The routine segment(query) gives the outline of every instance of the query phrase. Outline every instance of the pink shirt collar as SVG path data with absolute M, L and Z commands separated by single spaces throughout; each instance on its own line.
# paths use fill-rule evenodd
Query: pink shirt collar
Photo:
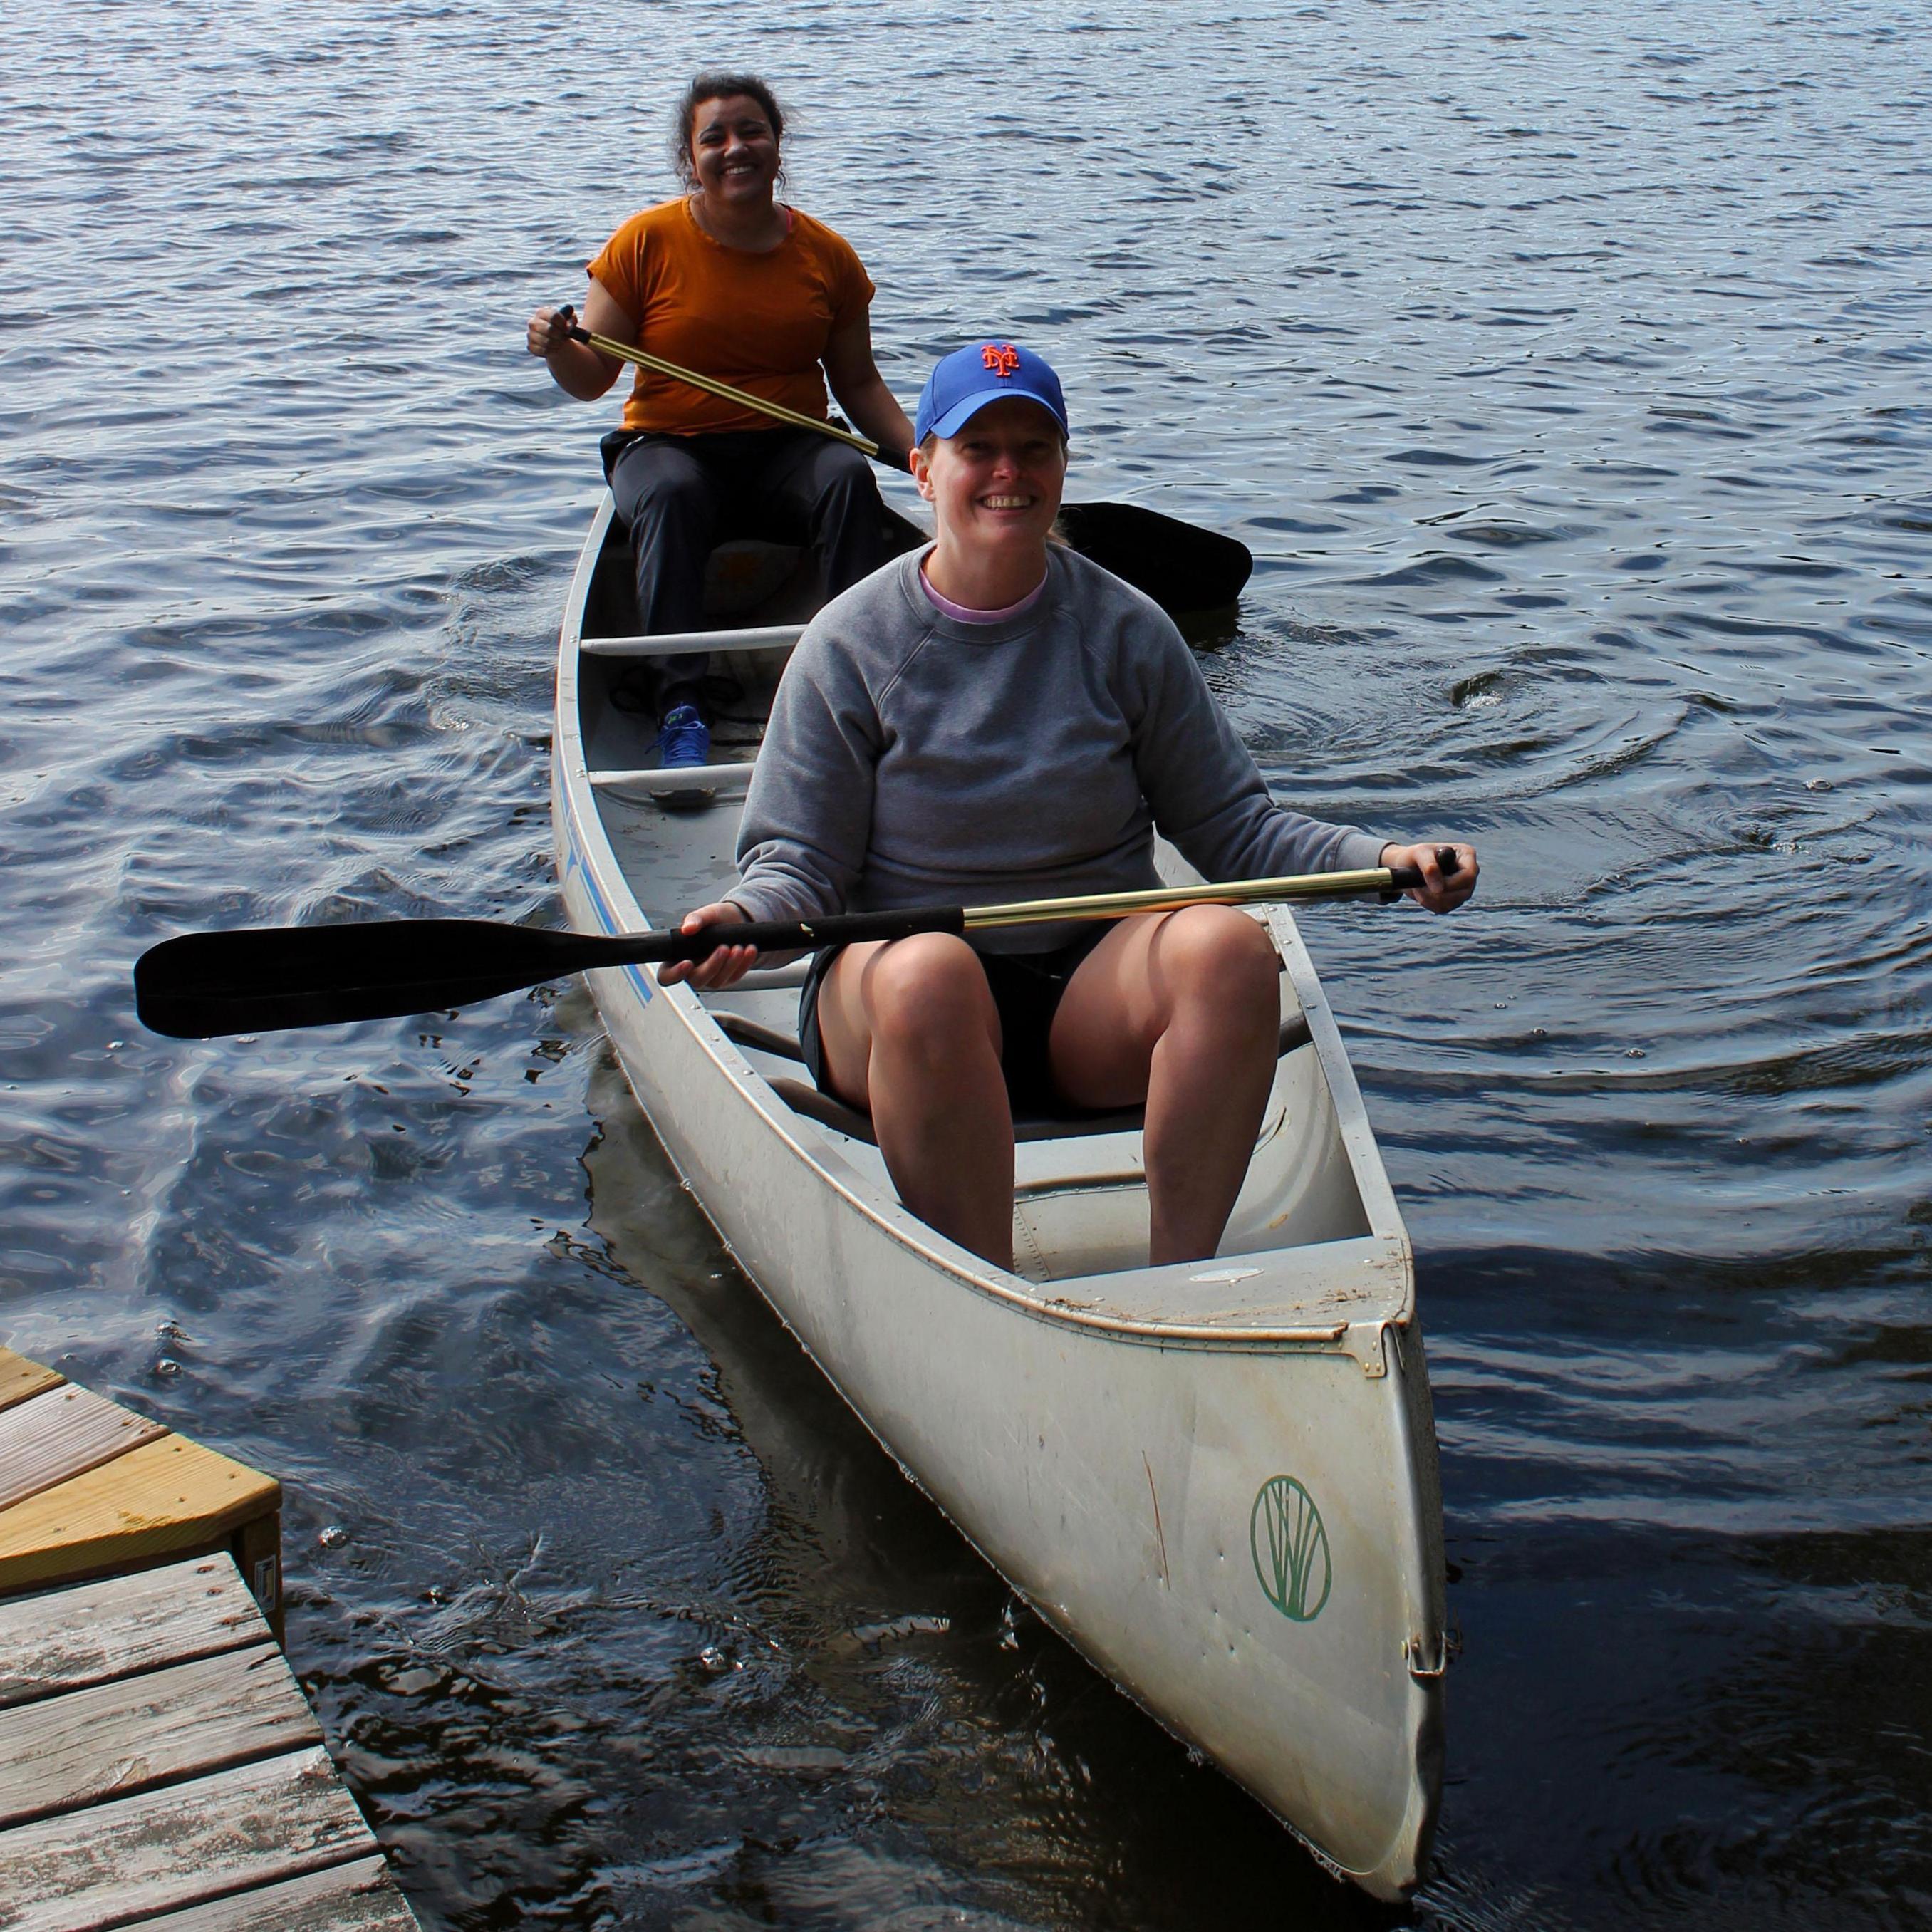
M 944 614 L 955 621 L 968 624 L 992 625 L 1010 622 L 1022 616 L 1038 602 L 1045 592 L 1051 573 L 1043 575 L 1040 584 L 1024 597 L 1008 606 L 996 610 L 983 610 L 959 604 L 944 597 L 928 582 L 922 561 L 918 573 L 920 586 L 932 604 Z

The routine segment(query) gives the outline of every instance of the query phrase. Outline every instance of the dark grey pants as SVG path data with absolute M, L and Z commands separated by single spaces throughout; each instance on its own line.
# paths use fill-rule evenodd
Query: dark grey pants
M 829 594 L 836 594 L 884 565 L 894 553 L 868 461 L 856 450 L 811 431 L 779 429 L 692 436 L 648 434 L 628 442 L 616 455 L 610 478 L 617 510 L 632 532 L 640 631 L 646 635 L 703 629 L 703 590 L 707 556 L 716 543 L 742 536 L 808 544 L 816 556 Z M 663 659 L 658 699 L 662 710 L 685 700 L 702 704 L 701 682 L 709 659 L 701 652 Z

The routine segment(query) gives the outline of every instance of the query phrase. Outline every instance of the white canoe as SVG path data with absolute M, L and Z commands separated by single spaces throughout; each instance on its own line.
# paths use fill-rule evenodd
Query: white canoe
M 1141 1140 L 1131 1118 L 1023 1138 L 1018 1151 L 1015 1273 L 997 1270 L 908 1214 L 859 1120 L 815 1096 L 794 1056 L 798 966 L 760 973 L 724 995 L 658 987 L 648 968 L 593 972 L 590 985 L 629 1083 L 667 1150 L 736 1259 L 850 1405 L 908 1474 L 1034 1609 L 1156 1720 L 1240 1782 L 1335 1870 L 1385 1899 L 1402 1896 L 1418 1880 L 1439 1801 L 1444 1630 L 1440 1490 L 1410 1247 L 1336 1028 L 1291 916 L 1277 908 L 1265 915 L 1282 960 L 1283 1055 L 1250 1173 L 1214 1262 L 1150 1268 Z M 706 634 L 748 694 L 714 742 L 710 809 L 673 813 L 656 796 L 694 778 L 653 771 L 654 716 L 625 703 L 624 680 L 676 640 L 635 638 L 628 555 L 606 496 L 581 555 L 561 630 L 553 770 L 555 840 L 568 920 L 589 933 L 640 931 L 718 896 L 730 880 L 739 811 L 764 710 L 812 595 L 781 552 L 736 546 L 712 560 L 745 628 Z M 1172 879 L 1194 876 L 1164 851 Z

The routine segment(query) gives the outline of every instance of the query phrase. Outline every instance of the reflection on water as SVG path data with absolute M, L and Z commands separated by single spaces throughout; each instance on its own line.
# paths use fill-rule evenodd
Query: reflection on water
M 856 242 L 880 284 L 874 333 L 902 394 L 960 334 L 997 327 L 1048 348 L 1069 376 L 1082 497 L 1129 496 L 1244 536 L 1258 562 L 1239 614 L 1195 630 L 1209 676 L 1285 796 L 1388 830 L 1466 829 L 1485 850 L 1482 902 L 1454 921 L 1334 908 L 1305 918 L 1421 1257 L 1460 1629 L 1440 1864 L 1414 1918 L 1451 1928 L 1904 1927 L 1932 1894 L 1926 1731 L 1932 964 L 1923 790 L 1929 645 L 1924 33 L 1888 0 L 1811 14 L 1738 0 L 1703 8 L 1081 7 L 1000 0 L 980 18 L 776 0 L 722 46 L 715 10 L 634 9 L 234 5 L 205 20 L 137 1 L 0 18 L 0 423 L 8 934 L 0 970 L 0 1335 L 285 1477 L 293 1658 L 430 1924 L 1346 1926 L 1381 1923 L 1039 1628 L 901 1478 L 733 1272 L 618 1084 L 580 988 L 416 1022 L 194 1047 L 140 1032 L 126 974 L 141 946 L 181 928 L 377 914 L 548 914 L 548 644 L 592 496 L 596 428 L 520 354 L 519 320 L 664 182 L 651 103 L 704 58 L 764 64 L 796 98 L 796 194 Z

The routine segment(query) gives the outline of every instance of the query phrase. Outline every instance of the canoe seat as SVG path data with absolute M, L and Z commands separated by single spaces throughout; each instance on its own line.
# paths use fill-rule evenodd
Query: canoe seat
M 848 1137 L 877 1145 L 870 1116 L 803 1081 L 778 1076 L 767 1083 L 793 1111 Z M 1144 1107 L 1076 1114 L 1016 1118 L 1015 1141 L 1022 1142 L 1142 1131 L 1144 1124 Z M 797 1040 L 776 1029 L 736 1013 L 716 1012 L 713 1016 L 725 1036 L 741 1046 L 802 1063 L 802 1052 Z M 1311 1034 L 1305 1016 L 1298 1015 L 1282 1025 L 1278 1041 L 1278 1058 L 1311 1042 Z

